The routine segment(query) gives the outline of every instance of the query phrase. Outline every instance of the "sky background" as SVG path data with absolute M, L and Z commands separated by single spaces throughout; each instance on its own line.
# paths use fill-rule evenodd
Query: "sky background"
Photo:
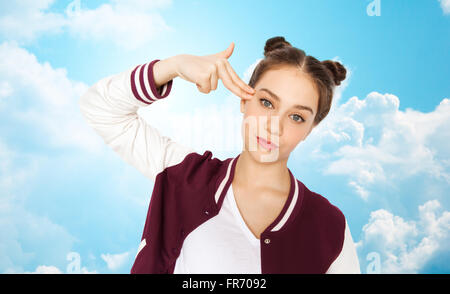
M 337 88 L 329 116 L 291 154 L 288 165 L 296 178 L 340 208 L 346 217 L 356 245 L 362 273 L 450 273 L 450 65 L 450 0 L 409 1 L 405 0 L 224 1 L 137 0 L 85 1 L 22 0 L 0 2 L 0 273 L 129 273 L 139 244 L 154 183 L 119 158 L 85 122 L 80 112 L 78 100 L 88 87 L 100 79 L 154 59 L 162 59 L 179 54 L 209 55 L 226 49 L 232 41 L 236 46 L 228 62 L 247 83 L 253 68 L 262 57 L 266 39 L 283 35 L 292 45 L 321 60 L 332 59 L 341 62 L 348 70 L 347 79 Z M 200 153 L 210 149 L 217 158 L 233 157 L 241 152 L 239 99 L 220 83 L 218 89 L 206 96 L 185 80 L 176 77 L 169 99 L 141 108 L 138 113 L 163 133 L 177 141 L 190 144 Z M 230 138 L 226 144 L 220 140 L 224 133 Z

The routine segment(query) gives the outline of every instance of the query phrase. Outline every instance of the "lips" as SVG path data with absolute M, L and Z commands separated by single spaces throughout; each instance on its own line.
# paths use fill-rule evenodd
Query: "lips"
M 257 137 L 258 144 L 259 144 L 264 148 L 268 150 L 272 150 L 273 149 L 278 148 L 278 145 L 270 141 L 264 139 L 258 136 Z

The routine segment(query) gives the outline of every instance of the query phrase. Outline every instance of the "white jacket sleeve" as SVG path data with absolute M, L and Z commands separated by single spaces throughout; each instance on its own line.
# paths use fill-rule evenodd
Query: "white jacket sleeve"
M 136 168 L 148 178 L 154 181 L 157 175 L 166 168 L 179 163 L 190 153 L 195 152 L 192 148 L 182 145 L 163 135 L 154 127 L 150 125 L 136 113 L 138 109 L 149 105 L 168 96 L 171 90 L 173 79 L 157 89 L 153 77 L 153 65 L 160 60 L 156 59 L 151 62 L 131 68 L 124 72 L 103 78 L 90 87 L 84 95 L 79 99 L 79 105 L 82 113 L 87 122 L 104 141 L 108 145 L 126 162 Z
M 361 274 L 359 261 L 356 250 L 347 221 L 345 219 L 345 225 L 344 240 L 343 247 L 339 255 L 335 260 L 330 266 L 326 273 L 327 274 Z

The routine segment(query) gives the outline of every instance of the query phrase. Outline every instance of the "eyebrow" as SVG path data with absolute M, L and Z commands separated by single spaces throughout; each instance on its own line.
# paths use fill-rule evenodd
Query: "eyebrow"
M 259 90 L 266 92 L 279 102 L 280 102 L 280 98 L 274 93 L 268 89 L 266 88 L 262 88 Z M 298 105 L 294 105 L 295 108 L 302 110 L 307 110 L 311 112 L 313 115 L 313 111 L 310 107 L 302 105 L 296 104 Z

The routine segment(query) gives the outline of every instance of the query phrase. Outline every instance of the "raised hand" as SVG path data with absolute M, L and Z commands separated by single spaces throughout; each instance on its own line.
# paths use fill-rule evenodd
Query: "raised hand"
M 217 89 L 218 80 L 221 79 L 226 88 L 242 99 L 251 99 L 255 91 L 254 89 L 241 80 L 229 63 L 228 59 L 234 51 L 234 42 L 232 42 L 228 48 L 220 52 L 214 54 L 203 56 L 198 56 L 187 54 L 182 54 L 177 56 L 176 65 L 176 69 L 177 75 L 183 79 L 196 84 L 199 91 L 206 94 Z

